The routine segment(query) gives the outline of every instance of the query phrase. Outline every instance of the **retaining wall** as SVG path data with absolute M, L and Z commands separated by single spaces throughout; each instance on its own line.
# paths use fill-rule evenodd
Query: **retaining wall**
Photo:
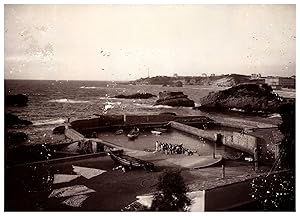
M 170 123 L 171 127 L 175 128 L 175 129 L 189 133 L 215 142 L 217 141 L 218 133 L 220 137 L 221 135 L 221 141 L 223 145 L 224 145 L 244 151 L 254 155 L 257 153 L 257 138 L 253 136 L 236 132 L 228 131 L 220 131 L 216 132 L 208 130 L 204 130 L 193 127 L 183 124 L 177 122 L 171 121 Z
M 250 184 L 253 179 L 248 180 L 236 183 L 226 185 L 214 188 L 207 190 L 205 190 L 205 211 L 218 211 L 231 209 L 240 206 L 250 203 L 254 201 L 250 195 L 251 193 L 251 184 Z
M 216 141 L 216 137 L 215 134 L 210 131 L 206 130 L 199 129 L 194 127 L 183 124 L 178 122 L 172 121 L 170 123 L 171 127 L 184 132 L 197 136 L 202 137 L 209 140 L 214 141 Z
M 239 150 L 249 152 L 247 153 L 254 154 L 257 150 L 257 138 L 253 136 L 236 132 L 227 131 L 223 131 L 221 134 L 222 138 L 222 143 L 227 146 L 239 149 Z
M 248 204 L 255 202 L 255 200 L 250 195 L 254 192 L 252 188 L 251 183 L 254 179 L 264 179 L 268 180 L 271 184 L 276 181 L 276 179 L 284 176 L 288 176 L 292 175 L 292 172 L 287 170 L 280 171 L 274 172 L 269 175 L 264 174 L 260 176 L 241 181 L 234 183 L 228 184 L 205 190 L 205 211 L 224 211 L 236 208 Z
M 199 124 L 203 123 L 204 124 L 213 123 L 213 120 L 203 116 L 190 116 L 158 115 L 105 115 L 97 117 L 84 119 L 74 120 L 70 123 L 71 127 L 76 130 L 96 129 L 97 128 L 113 127 L 130 126 L 134 125 L 136 126 L 148 124 L 150 125 L 161 124 L 166 124 L 171 121 L 176 121 L 187 124 L 199 123 Z
M 66 129 L 65 132 L 65 136 L 69 138 L 74 141 L 76 141 L 83 140 L 84 138 L 84 136 L 78 132 L 72 129 Z
M 120 125 L 124 123 L 123 119 L 124 119 L 123 115 L 111 115 L 107 116 L 103 115 L 95 118 L 91 118 L 75 120 L 70 123 L 72 128 L 76 129 L 89 128 L 96 128 L 114 125 Z

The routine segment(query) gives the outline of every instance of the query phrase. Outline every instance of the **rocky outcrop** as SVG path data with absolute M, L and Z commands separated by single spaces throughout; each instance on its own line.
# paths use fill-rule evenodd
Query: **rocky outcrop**
M 119 98 L 130 99 L 148 99 L 154 97 L 155 97 L 157 96 L 149 93 L 135 93 L 137 94 L 127 95 L 123 95 L 123 94 L 115 96 L 115 98 Z
M 189 99 L 188 96 L 183 94 L 183 92 L 176 92 L 164 91 L 159 93 L 159 98 L 156 102 L 155 105 L 162 105 L 175 106 L 194 107 L 194 101 Z
M 20 144 L 26 142 L 28 139 L 28 135 L 26 133 L 22 132 L 9 132 L 5 135 L 7 135 L 7 142 L 10 146 L 10 144 L 15 145 L 16 145 L 16 143 Z
M 25 120 L 20 119 L 19 117 L 10 113 L 6 113 L 8 114 L 5 114 L 5 125 L 8 126 L 18 126 L 31 125 L 32 123 L 31 121 Z
M 201 99 L 200 100 L 201 106 L 196 109 L 209 110 L 220 111 L 227 110 L 238 109 L 248 113 L 255 112 L 275 112 L 281 103 L 281 99 L 277 95 L 273 93 L 271 87 L 265 84 L 261 85 L 253 84 L 241 84 L 225 90 L 211 93 L 207 96 Z
M 63 125 L 56 127 L 53 129 L 53 134 L 64 134 L 65 130 L 65 126 Z
M 172 85 L 172 86 L 177 87 L 182 87 L 183 85 L 184 84 L 180 81 L 178 81 L 173 84 Z
M 26 106 L 28 102 L 28 96 L 27 96 L 23 94 L 20 94 L 16 95 L 7 95 L 5 98 L 5 104 L 8 106 Z

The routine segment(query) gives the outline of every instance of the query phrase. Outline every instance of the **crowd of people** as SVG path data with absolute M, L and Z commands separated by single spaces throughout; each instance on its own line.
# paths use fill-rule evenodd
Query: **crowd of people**
M 184 148 L 182 143 L 180 144 L 173 144 L 161 142 L 156 141 L 155 152 L 159 152 L 160 151 L 166 154 L 182 154 L 193 155 L 193 152 L 190 150 L 186 148 Z

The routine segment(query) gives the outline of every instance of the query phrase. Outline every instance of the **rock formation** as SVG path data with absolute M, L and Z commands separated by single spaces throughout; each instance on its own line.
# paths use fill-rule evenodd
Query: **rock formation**
M 58 126 L 53 129 L 53 134 L 64 134 L 65 130 L 65 126 L 63 125 L 59 126 Z
M 7 95 L 5 98 L 5 104 L 9 106 L 26 106 L 28 102 L 28 96 L 27 96 L 23 94 L 20 94 L 16 95 Z
M 5 114 L 5 125 L 8 126 L 18 126 L 31 125 L 32 123 L 31 121 L 25 120 L 20 119 L 19 117 L 10 113 L 6 113 L 8 114 Z
M 209 110 L 213 110 L 218 111 L 236 109 L 240 109 L 247 113 L 254 112 L 276 112 L 277 108 L 281 103 L 281 99 L 277 95 L 273 93 L 271 87 L 265 84 L 261 85 L 253 84 L 241 84 L 228 89 L 222 91 L 209 93 L 209 95 L 201 99 L 200 100 L 201 106 L 196 109 Z
M 148 99 L 154 97 L 155 97 L 157 96 L 149 93 L 135 93 L 137 94 L 127 95 L 123 95 L 123 94 L 115 96 L 115 98 L 119 98 L 130 99 Z
M 155 105 L 162 105 L 175 106 L 194 107 L 194 101 L 189 99 L 188 96 L 183 94 L 183 92 L 176 92 L 164 91 L 159 93 L 159 98 L 156 102 Z
M 21 144 L 27 141 L 28 139 L 28 135 L 26 133 L 22 132 L 9 132 L 5 135 L 7 135 L 7 141 L 8 145 L 13 144 L 11 145 Z

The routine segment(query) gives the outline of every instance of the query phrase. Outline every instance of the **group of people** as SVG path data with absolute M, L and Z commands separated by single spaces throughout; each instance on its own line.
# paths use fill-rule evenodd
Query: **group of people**
M 126 173 L 128 169 L 126 169 L 126 167 L 122 165 L 118 165 L 120 166 L 115 167 L 111 170 L 114 170 L 112 171 L 121 169 L 124 173 Z
M 156 141 L 155 152 L 157 152 L 161 151 L 166 154 L 182 154 L 193 155 L 193 152 L 191 150 L 184 148 L 182 143 L 178 145 L 179 144 L 173 144 L 160 142 Z

